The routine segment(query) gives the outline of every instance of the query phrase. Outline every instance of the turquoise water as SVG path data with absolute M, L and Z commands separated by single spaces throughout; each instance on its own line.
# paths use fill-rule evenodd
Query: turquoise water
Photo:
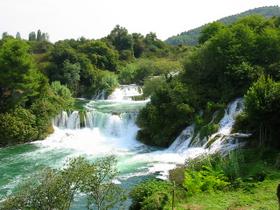
M 128 191 L 136 184 L 150 176 L 155 176 L 161 178 L 166 178 L 169 170 L 174 168 L 178 164 L 184 164 L 186 158 L 190 158 L 204 151 L 200 148 L 188 148 L 186 152 L 178 153 L 175 148 L 174 145 L 167 149 L 162 149 L 154 148 L 144 145 L 136 140 L 136 134 L 139 129 L 135 123 L 136 117 L 139 111 L 149 101 L 132 101 L 122 96 L 119 88 L 110 100 L 91 101 L 85 105 L 87 111 L 84 120 L 86 128 L 80 127 L 79 112 L 68 113 L 64 112 L 54 120 L 54 133 L 43 140 L 21 145 L 0 149 L 0 200 L 14 191 L 18 185 L 26 178 L 46 167 L 61 168 L 71 158 L 79 156 L 83 156 L 92 161 L 96 158 L 108 155 L 115 155 L 118 161 L 117 167 L 120 173 L 118 179 L 122 186 Z M 85 200 L 82 196 L 78 196 L 73 204 L 72 209 L 85 209 Z M 128 207 L 130 201 L 128 200 L 125 207 Z M 125 100 L 119 100 L 125 98 Z
M 14 191 L 19 184 L 26 178 L 46 167 L 59 168 L 63 166 L 70 157 L 83 156 L 90 160 L 107 155 L 116 155 L 118 162 L 117 167 L 120 173 L 118 179 L 123 187 L 129 191 L 135 184 L 148 177 L 159 173 L 154 169 L 150 170 L 157 164 L 161 162 L 161 151 L 151 147 L 142 144 L 135 139 L 138 128 L 134 123 L 137 112 L 146 104 L 146 101 L 139 102 L 127 101 L 116 102 L 112 101 L 93 101 L 87 104 L 89 114 L 92 110 L 95 113 L 88 116 L 90 120 L 94 121 L 91 128 L 83 128 L 71 129 L 56 127 L 54 133 L 44 140 L 0 149 L 0 197 L 3 199 Z M 80 195 L 73 204 L 72 209 L 85 209 L 85 199 Z M 75 118 L 67 118 L 69 122 Z M 125 205 L 129 206 L 129 199 Z

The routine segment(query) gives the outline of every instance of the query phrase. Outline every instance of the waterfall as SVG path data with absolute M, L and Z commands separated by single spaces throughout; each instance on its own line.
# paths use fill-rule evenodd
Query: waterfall
M 200 133 L 194 134 L 195 125 L 188 126 L 188 127 L 182 131 L 180 135 L 179 135 L 168 149 L 168 151 L 171 151 L 179 153 L 183 153 L 188 152 L 188 149 L 194 147 L 202 147 L 207 152 L 213 153 L 219 151 L 226 152 L 235 148 L 241 145 L 243 145 L 237 141 L 241 138 L 246 138 L 250 136 L 250 134 L 238 134 L 240 133 L 231 134 L 232 129 L 234 125 L 237 115 L 241 113 L 244 107 L 243 104 L 243 99 L 239 98 L 229 104 L 225 110 L 225 114 L 219 123 L 219 128 L 217 132 L 213 134 L 208 138 L 200 139 Z M 202 142 L 206 142 L 201 146 L 198 145 Z
M 74 111 L 70 113 L 68 113 L 65 111 L 64 111 L 54 119 L 54 125 L 57 127 L 64 129 L 79 129 L 80 127 L 80 116 L 78 111 Z
M 134 84 L 130 84 L 132 85 L 121 85 L 117 88 L 116 88 L 112 94 L 108 96 L 108 100 L 122 101 L 123 100 L 132 100 L 132 97 L 137 96 L 138 96 L 142 95 L 142 91 L 141 87 L 138 86 Z
M 240 114 L 243 110 L 244 109 L 243 100 L 240 98 L 234 101 L 228 105 L 227 109 L 225 110 L 225 114 L 223 118 L 220 120 L 219 125 L 219 129 L 216 133 L 212 134 L 208 140 L 204 145 L 205 148 L 210 148 L 211 152 L 215 152 L 221 150 L 221 152 L 231 150 L 239 146 L 238 142 L 234 140 L 236 140 L 239 138 L 248 137 L 248 135 L 236 135 L 236 133 L 233 139 L 233 135 L 230 135 L 233 127 L 235 123 L 235 120 L 238 114 Z
M 228 151 L 240 145 L 237 139 L 249 136 L 246 134 L 231 134 L 232 128 L 234 124 L 236 115 L 243 110 L 242 100 L 238 99 L 228 105 L 225 111 L 224 116 L 219 123 L 219 130 L 207 139 L 201 141 L 199 133 L 196 132 L 195 124 L 191 125 L 184 129 L 169 148 L 165 149 L 160 149 L 144 145 L 136 140 L 136 134 L 139 129 L 135 123 L 138 111 L 149 101 L 133 101 L 132 96 L 141 94 L 141 90 L 136 86 L 122 86 L 111 95 L 109 100 L 95 100 L 91 101 L 85 105 L 85 110 L 69 112 L 63 111 L 53 120 L 54 128 L 54 133 L 50 135 L 44 140 L 33 142 L 36 146 L 26 152 L 6 162 L 11 162 L 15 165 L 22 165 L 22 161 L 32 160 L 36 160 L 36 168 L 34 164 L 27 164 L 29 168 L 21 173 L 24 174 L 38 170 L 38 165 L 56 167 L 62 167 L 67 159 L 83 155 L 92 160 L 109 155 L 115 155 L 118 160 L 118 169 L 121 173 L 118 181 L 125 182 L 132 177 L 155 174 L 160 178 L 164 179 L 168 177 L 168 171 L 175 168 L 179 164 L 185 164 L 186 160 L 195 158 L 200 155 L 207 154 L 218 150 L 224 152 Z M 13 172 L 9 178 L 19 180 Z M 195 138 L 199 144 L 194 145 Z
M 90 129 L 99 128 L 104 134 L 119 137 L 124 135 L 128 133 L 128 129 L 133 129 L 134 131 L 136 127 L 135 122 L 137 113 L 130 112 L 117 114 L 105 113 L 99 111 L 93 110 L 89 111 L 83 113 L 84 117 L 82 121 L 80 118 L 80 115 L 78 111 L 73 111 L 72 113 L 68 113 L 64 111 L 54 120 L 54 125 L 61 129 L 81 129 L 86 128 Z M 85 123 L 81 126 L 83 121 Z
M 189 126 L 181 132 L 181 133 L 170 146 L 168 149 L 170 151 L 175 151 L 179 153 L 180 153 L 186 150 L 189 146 L 189 144 L 190 144 L 194 134 L 194 124 L 190 126 Z
M 133 101 L 133 96 L 141 95 L 142 91 L 137 85 L 127 85 L 118 87 L 106 100 L 95 100 L 91 101 L 85 105 L 85 110 L 80 113 L 78 111 L 68 112 L 62 112 L 54 121 L 55 128 L 56 132 L 47 139 L 39 144 L 49 148 L 70 149 L 79 152 L 95 156 L 112 154 L 116 155 L 124 161 L 124 170 L 130 165 L 135 165 L 132 174 L 125 175 L 128 177 L 137 176 L 136 174 L 145 174 L 158 173 L 160 178 L 167 178 L 169 170 L 175 168 L 177 164 L 184 164 L 187 159 L 191 159 L 204 154 L 210 154 L 219 151 L 225 153 L 241 145 L 238 139 L 250 136 L 246 134 L 231 134 L 232 128 L 235 122 L 235 118 L 243 109 L 243 103 L 242 99 L 237 99 L 229 104 L 225 110 L 224 117 L 220 120 L 218 131 L 210 136 L 202 139 L 200 133 L 196 131 L 196 125 L 193 124 L 185 128 L 181 133 L 167 149 L 163 150 L 158 150 L 155 148 L 144 145 L 136 140 L 136 134 L 139 129 L 135 123 L 139 110 L 150 100 L 138 101 Z M 143 166 L 138 170 L 138 164 Z M 215 118 L 215 112 L 213 119 Z
M 83 112 L 81 116 L 78 111 L 73 111 L 71 114 L 64 111 L 54 119 L 54 125 L 60 129 L 93 129 L 97 128 L 102 133 L 107 136 L 116 137 L 125 137 L 129 136 L 134 139 L 139 128 L 136 126 L 135 122 L 137 115 L 137 111 L 123 112 L 117 108 L 116 103 L 107 103 L 105 100 L 100 107 L 93 100 L 93 103 L 90 102 L 87 107 L 87 111 Z M 236 148 L 239 144 L 237 139 L 241 138 L 245 138 L 249 136 L 248 134 L 231 134 L 232 129 L 237 115 L 243 110 L 243 100 L 239 98 L 229 104 L 225 110 L 225 114 L 219 123 L 219 128 L 217 132 L 213 134 L 208 138 L 201 139 L 199 132 L 195 134 L 195 124 L 193 124 L 184 129 L 178 137 L 174 141 L 166 151 L 182 154 L 188 152 L 188 148 L 202 148 L 211 152 L 215 152 L 219 150 L 226 151 Z M 117 98 L 116 100 L 126 97 L 134 92 L 136 86 L 126 86 L 123 90 L 127 91 L 126 93 L 122 93 L 122 97 Z M 137 102 L 129 101 L 131 99 L 127 99 L 128 103 L 124 105 L 128 111 L 131 104 L 132 105 L 138 109 Z M 112 112 L 104 112 L 102 108 L 109 108 Z M 99 111 L 94 108 L 98 107 L 103 111 Z M 145 104 L 140 103 L 140 107 Z M 119 91 L 115 91 L 116 94 Z M 123 103 L 117 103 L 123 105 Z
M 106 92 L 103 90 L 99 91 L 97 93 L 93 98 L 95 100 L 105 100 L 105 98 Z

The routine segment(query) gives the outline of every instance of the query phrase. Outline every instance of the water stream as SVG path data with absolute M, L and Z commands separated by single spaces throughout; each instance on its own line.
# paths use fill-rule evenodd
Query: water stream
M 188 127 L 176 138 L 174 142 L 169 148 L 162 150 L 144 145 L 136 140 L 136 135 L 139 128 L 135 123 L 138 111 L 150 100 L 140 101 L 133 101 L 131 97 L 141 95 L 141 89 L 135 85 L 128 85 L 117 88 L 108 98 L 108 100 L 94 100 L 85 105 L 86 110 L 82 117 L 77 110 L 71 113 L 63 112 L 54 120 L 54 133 L 43 140 L 7 148 L 0 149 L 0 196 L 4 196 L 10 194 L 18 183 L 25 177 L 47 166 L 57 168 L 62 167 L 66 160 L 70 158 L 82 155 L 89 159 L 110 155 L 115 155 L 118 160 L 118 167 L 120 174 L 118 179 L 123 186 L 129 188 L 147 176 L 152 175 L 162 178 L 166 178 L 168 174 L 168 170 L 172 169 L 178 164 L 184 164 L 185 160 L 206 153 L 211 153 L 218 150 L 227 151 L 234 148 L 239 145 L 235 140 L 230 133 L 235 120 L 235 116 L 242 110 L 242 100 L 238 99 L 228 105 L 223 118 L 219 124 L 221 128 L 206 141 L 208 142 L 215 137 L 216 141 L 209 147 L 206 142 L 204 145 L 192 145 L 192 140 L 194 137 L 194 124 Z M 78 200 L 71 209 L 82 209 L 83 202 Z

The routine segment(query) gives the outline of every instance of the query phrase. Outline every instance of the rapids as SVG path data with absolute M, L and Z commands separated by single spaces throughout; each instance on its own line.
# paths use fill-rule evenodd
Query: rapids
M 118 180 L 124 187 L 129 188 L 146 176 L 152 175 L 164 179 L 168 177 L 168 171 L 172 169 L 178 164 L 184 164 L 186 159 L 193 158 L 199 155 L 204 154 L 212 153 L 218 150 L 227 151 L 232 149 L 240 145 L 230 133 L 235 120 L 236 115 L 243 110 L 242 99 L 238 99 L 229 104 L 225 111 L 225 115 L 219 124 L 220 128 L 217 133 L 213 134 L 203 145 L 197 145 L 192 143 L 194 138 L 198 138 L 194 132 L 195 125 L 192 125 L 183 130 L 170 147 L 166 149 L 160 149 L 147 146 L 141 143 L 136 140 L 136 134 L 139 129 L 135 123 L 138 111 L 150 100 L 140 101 L 133 101 L 131 97 L 143 94 L 141 88 L 135 85 L 128 85 L 117 88 L 106 100 L 94 100 L 85 105 L 85 112 L 81 115 L 77 110 L 71 113 L 63 112 L 53 120 L 54 129 L 54 133 L 43 140 L 7 148 L 0 149 L 0 196 L 9 195 L 22 179 L 47 166 L 57 168 L 62 167 L 66 160 L 70 158 L 82 155 L 89 159 L 93 160 L 98 157 L 109 155 L 115 155 L 118 160 L 118 167 L 120 174 Z M 71 209 L 81 209 L 82 203 L 78 200 Z M 212 141 L 214 137 L 216 141 L 208 147 L 207 142 Z

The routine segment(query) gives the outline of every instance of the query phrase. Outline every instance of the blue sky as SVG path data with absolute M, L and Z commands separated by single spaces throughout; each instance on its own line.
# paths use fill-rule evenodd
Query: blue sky
M 138 32 L 146 34 L 152 31 L 156 33 L 160 39 L 164 39 L 182 32 L 229 15 L 239 13 L 252 8 L 263 6 L 280 5 L 279 0 L 182 0 L 0 0 L 0 33 L 7 32 L 10 34 L 15 35 L 18 30 L 25 39 L 29 32 L 39 29 L 49 33 L 51 41 L 55 41 L 67 38 L 78 38 L 82 36 L 89 38 L 100 38 L 108 34 L 116 24 L 126 27 L 131 32 Z

